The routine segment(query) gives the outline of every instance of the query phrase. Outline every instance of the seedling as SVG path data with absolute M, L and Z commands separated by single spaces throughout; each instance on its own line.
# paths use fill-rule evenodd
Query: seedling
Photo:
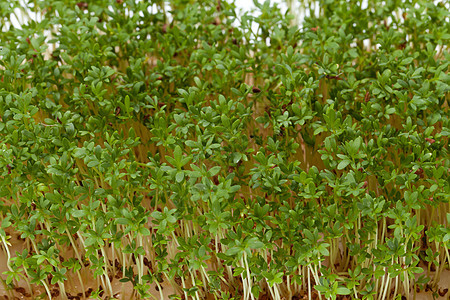
M 130 295 L 116 286 L 132 287 L 131 297 L 137 299 L 164 299 L 168 289 L 171 299 L 295 299 L 303 297 L 326 299 L 400 299 L 428 286 L 437 294 L 440 275 L 449 269 L 449 155 L 448 4 L 423 1 L 409 3 L 337 1 L 305 1 L 285 13 L 275 3 L 254 1 L 257 13 L 238 14 L 235 4 L 225 0 L 187 1 L 13 1 L 0 4 L 0 125 L 0 219 L 0 243 L 6 269 L 1 278 L 9 293 L 22 289 L 34 298 L 72 298 L 75 285 L 85 298 L 112 299 Z

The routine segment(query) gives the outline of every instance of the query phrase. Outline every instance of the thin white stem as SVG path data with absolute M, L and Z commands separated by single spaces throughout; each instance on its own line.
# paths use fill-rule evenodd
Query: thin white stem
M 106 253 L 103 246 L 102 248 L 101 246 L 101 253 L 102 253 L 105 265 L 104 271 L 104 275 L 106 283 L 106 287 L 107 287 L 111 296 L 113 296 L 113 291 L 111 283 L 109 279 L 108 273 L 108 269 L 109 265 Z
M 310 279 L 311 272 L 308 267 L 308 300 L 312 300 L 311 293 L 311 277 Z
M 267 284 L 269 291 L 272 296 L 273 299 L 275 299 L 275 294 L 273 290 L 273 289 L 267 281 Z
M 164 296 L 162 292 L 162 288 L 157 279 L 156 278 L 155 282 L 158 287 L 159 292 L 160 296 L 160 299 L 163 300 L 164 300 Z
M 11 257 L 8 245 L 8 243 L 5 239 L 3 235 L 1 237 L 2 242 L 7 253 L 7 259 L 6 263 L 7 267 L 11 272 L 13 271 L 10 265 L 10 259 Z
M 292 293 L 291 288 L 290 277 L 288 274 L 287 279 L 287 283 L 288 295 L 288 299 L 292 299 Z
M 43 285 L 50 300 L 52 299 L 51 293 L 47 284 L 44 280 L 41 280 L 41 282 Z

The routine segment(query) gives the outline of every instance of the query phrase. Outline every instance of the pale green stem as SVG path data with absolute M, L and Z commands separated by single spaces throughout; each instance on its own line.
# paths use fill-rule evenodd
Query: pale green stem
M 43 285 L 50 300 L 52 299 L 51 293 L 47 284 L 44 280 L 41 280 L 42 285 Z
M 164 300 L 164 296 L 162 292 L 162 288 L 158 281 L 159 280 L 155 280 L 155 282 L 158 287 L 159 292 L 160 296 L 160 299 L 163 300 Z

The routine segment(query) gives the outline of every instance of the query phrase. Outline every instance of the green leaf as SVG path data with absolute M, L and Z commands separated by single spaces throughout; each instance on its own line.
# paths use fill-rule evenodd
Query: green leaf
M 73 210 L 71 213 L 71 215 L 75 218 L 81 218 L 85 216 L 86 215 L 86 211 L 84 210 Z
M 212 177 L 216 175 L 220 172 L 221 168 L 220 166 L 215 166 L 208 170 L 208 172 L 210 175 Z
M 328 246 L 329 248 L 329 244 L 325 243 L 321 243 L 320 245 L 319 243 L 318 250 L 321 254 L 325 256 L 329 256 L 329 252 L 327 248 Z
M 242 153 L 237 152 L 233 152 L 231 156 L 232 161 L 235 165 L 237 163 L 241 160 L 242 156 Z
M 181 147 L 177 145 L 175 148 L 174 153 L 174 158 L 177 163 L 181 162 L 182 158 L 182 151 Z
M 258 238 L 254 237 L 247 241 L 247 246 L 252 249 L 259 249 L 264 247 L 264 243 L 258 240 Z
M 340 162 L 337 167 L 338 170 L 341 170 L 347 167 L 351 162 L 350 160 L 344 160 Z
M 190 140 L 188 140 L 185 142 L 186 146 L 187 146 L 191 148 L 197 148 L 198 145 L 197 142 Z
M 90 160 L 92 161 L 88 162 L 87 167 L 91 168 L 94 167 L 98 166 L 100 163 L 98 160 Z
M 324 293 L 328 291 L 328 288 L 324 286 L 318 285 L 314 285 L 314 288 L 318 291 Z
M 233 256 L 243 251 L 241 248 L 235 246 L 230 248 L 224 253 L 229 256 Z
M 180 171 L 176 173 L 176 182 L 178 182 L 179 183 L 183 181 L 184 177 L 185 176 L 184 171 Z
M 351 291 L 348 288 L 344 287 L 338 287 L 337 290 L 337 294 L 340 295 L 350 295 Z
M 423 268 L 419 267 L 412 267 L 409 269 L 413 272 L 411 273 L 420 273 L 424 272 Z
M 129 225 L 130 224 L 130 220 L 125 218 L 117 218 L 116 221 L 117 224 L 125 225 Z

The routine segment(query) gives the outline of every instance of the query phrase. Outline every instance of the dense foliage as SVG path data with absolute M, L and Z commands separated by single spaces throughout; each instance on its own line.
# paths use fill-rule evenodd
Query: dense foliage
M 449 115 L 449 3 L 426 1 L 303 1 L 293 17 L 268 2 L 257 5 L 257 16 L 247 13 L 238 18 L 235 5 L 223 0 L 177 0 L 169 1 L 101 0 L 82 2 L 74 0 L 0 1 L 0 145 L 1 249 L 7 257 L 7 269 L 1 280 L 10 294 L 21 285 L 24 295 L 75 299 L 71 286 L 79 286 L 80 296 L 119 297 L 113 283 L 133 284 L 135 298 L 163 298 L 163 286 L 173 286 L 173 299 L 290 299 L 347 297 L 369 299 L 408 298 L 418 290 L 429 288 L 437 295 L 440 272 L 449 267 Z M 13 236 L 24 242 L 20 252 L 11 251 Z M 11 26 L 15 18 L 21 26 Z

